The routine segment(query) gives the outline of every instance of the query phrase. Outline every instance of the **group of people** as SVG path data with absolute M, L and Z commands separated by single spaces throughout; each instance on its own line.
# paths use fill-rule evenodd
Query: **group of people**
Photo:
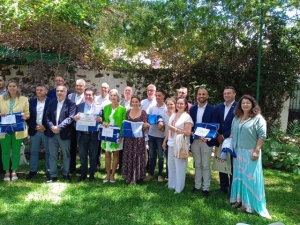
M 78 147 L 81 174 L 77 181 L 81 182 L 88 178 L 91 181 L 95 179 L 95 173 L 100 163 L 101 151 L 105 150 L 105 164 L 106 174 L 102 183 L 116 183 L 115 174 L 119 165 L 122 176 L 128 184 L 136 184 L 139 180 L 149 181 L 156 178 L 155 172 L 157 160 L 158 164 L 157 182 L 164 182 L 163 171 L 165 154 L 167 159 L 167 166 L 168 188 L 173 189 L 176 195 L 184 190 L 188 159 L 179 157 L 178 139 L 183 136 L 190 147 L 194 160 L 195 176 L 195 183 L 192 193 L 197 193 L 202 190 L 203 197 L 210 197 L 211 169 L 210 163 L 213 147 L 220 148 L 225 139 L 232 138 L 232 143 L 236 158 L 226 157 L 231 160 L 232 170 L 228 174 L 220 172 L 220 188 L 216 192 L 222 194 L 230 194 L 230 201 L 233 207 L 250 213 L 255 212 L 266 218 L 271 218 L 267 210 L 261 159 L 261 148 L 266 137 L 266 122 L 255 99 L 248 95 L 242 96 L 237 103 L 235 100 L 236 92 L 234 88 L 230 86 L 226 87 L 223 92 L 224 101 L 216 106 L 208 104 L 209 94 L 207 88 L 199 88 L 196 97 L 196 103 L 192 105 L 187 100 L 187 88 L 179 88 L 178 96 L 165 99 L 166 95 L 165 90 L 157 90 L 154 84 L 147 85 L 147 99 L 141 100 L 139 96 L 134 95 L 131 87 L 125 87 L 122 100 L 120 93 L 115 89 L 109 89 L 108 83 L 102 83 L 99 97 L 95 95 L 94 91 L 87 87 L 83 79 L 76 80 L 76 93 L 69 93 L 65 85 L 65 80 L 59 76 L 55 77 L 55 89 L 48 91 L 44 85 L 36 85 L 36 98 L 28 99 L 20 95 L 17 82 L 13 80 L 7 82 L 5 87 L 5 77 L 0 76 L 0 112 L 2 118 L 13 112 L 23 112 L 22 117 L 27 123 L 31 143 L 30 158 L 30 171 L 25 179 L 31 179 L 37 174 L 38 166 L 38 158 L 41 141 L 45 149 L 47 183 L 58 181 L 58 153 L 61 148 L 63 162 L 62 171 L 63 179 L 70 180 L 70 175 L 76 168 L 76 156 Z M 143 123 L 142 129 L 143 133 L 142 137 L 120 137 L 116 143 L 106 140 L 99 141 L 99 131 L 82 131 L 78 123 L 82 114 L 93 114 L 95 119 L 104 129 L 112 126 L 121 128 L 124 120 Z M 21 142 L 27 135 L 27 129 L 9 134 L 1 134 L 2 161 L 5 172 L 4 181 L 12 181 L 18 179 L 16 171 L 18 168 Z M 195 125 L 200 123 L 219 123 L 219 130 L 216 138 L 208 139 L 203 136 L 195 137 Z M 12 157 L 9 156 L 12 148 Z

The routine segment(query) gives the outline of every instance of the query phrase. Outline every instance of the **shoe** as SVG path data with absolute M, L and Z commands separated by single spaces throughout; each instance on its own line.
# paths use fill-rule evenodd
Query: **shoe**
M 52 183 L 57 181 L 58 180 L 57 177 L 52 177 L 51 179 L 51 177 L 47 179 L 46 183 Z
M 203 192 L 203 196 L 206 198 L 210 197 L 209 196 L 209 191 L 204 190 Z
M 50 171 L 46 171 L 46 175 L 47 179 L 50 179 L 51 178 L 50 173 Z
M 162 176 L 158 176 L 158 182 L 163 182 L 164 181 Z
M 154 178 L 154 176 L 149 175 L 143 180 L 147 182 L 153 180 Z
M 12 175 L 11 180 L 12 181 L 18 180 L 17 174 L 15 173 L 10 174 Z
M 95 179 L 94 174 L 90 174 L 89 179 L 89 181 L 94 181 Z
M 84 181 L 87 177 L 87 175 L 80 175 L 82 176 L 78 177 L 77 181 L 79 182 Z
M 201 190 L 194 187 L 191 192 L 194 193 L 199 192 Z
M 179 194 L 179 192 L 175 191 L 174 194 Z
M 220 189 L 222 188 L 215 190 L 215 192 L 213 193 L 218 194 L 228 194 L 228 190 L 226 189 Z
M 11 181 L 10 177 L 10 173 L 6 173 L 4 179 L 5 182 L 10 182 Z
M 34 177 L 37 173 L 38 172 L 34 172 L 30 171 L 26 177 L 27 180 L 29 180 Z
M 115 183 L 117 181 L 113 180 L 109 180 L 111 184 L 112 183 Z
M 246 210 L 245 206 L 243 205 L 242 205 L 238 208 L 236 209 L 241 212 L 245 212 Z
M 106 178 L 103 179 L 103 183 L 106 183 L 110 181 L 110 179 L 106 177 Z
M 238 208 L 242 206 L 242 203 L 241 202 L 237 202 L 233 204 L 232 203 L 232 208 Z
M 66 181 L 70 182 L 71 181 L 71 177 L 68 175 L 63 175 L 63 179 Z

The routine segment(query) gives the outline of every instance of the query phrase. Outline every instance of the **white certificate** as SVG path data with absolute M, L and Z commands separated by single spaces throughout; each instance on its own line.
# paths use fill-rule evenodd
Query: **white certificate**
M 16 116 L 14 115 L 6 115 L 5 117 L 1 117 L 1 124 L 15 124 L 16 122 Z
M 197 127 L 195 133 L 194 134 L 201 137 L 205 137 L 209 132 L 210 130 L 205 128 L 199 127 Z
M 103 127 L 102 130 L 102 136 L 109 137 L 113 137 L 113 131 L 114 129 L 110 127 L 107 128 Z
M 89 114 L 79 113 L 80 117 L 80 118 L 77 122 L 78 125 L 89 126 L 96 126 L 96 122 L 95 117 L 93 114 Z

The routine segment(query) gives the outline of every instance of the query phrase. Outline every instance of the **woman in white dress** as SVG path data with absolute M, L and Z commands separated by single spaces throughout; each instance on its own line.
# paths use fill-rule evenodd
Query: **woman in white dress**
M 180 159 L 175 157 L 174 151 L 174 147 L 176 144 L 176 136 L 183 133 L 186 138 L 189 147 L 190 141 L 191 130 L 193 125 L 193 121 L 189 114 L 187 113 L 188 109 L 188 101 L 184 98 L 178 98 L 176 102 L 176 112 L 170 117 L 168 125 L 168 143 L 167 141 L 169 151 L 168 156 L 168 188 L 175 190 L 175 194 L 180 193 L 184 189 L 188 159 Z

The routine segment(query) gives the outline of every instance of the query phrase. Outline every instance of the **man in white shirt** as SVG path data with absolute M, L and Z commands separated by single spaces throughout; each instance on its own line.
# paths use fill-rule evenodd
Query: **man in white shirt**
M 148 130 L 148 135 L 149 141 L 148 139 L 149 151 L 149 175 L 144 180 L 149 181 L 153 179 L 156 165 L 157 158 L 158 156 L 158 168 L 159 166 L 158 175 L 158 180 L 159 182 L 163 182 L 162 171 L 163 171 L 164 161 L 164 152 L 162 146 L 165 135 L 164 129 L 165 127 L 165 123 L 161 118 L 161 120 L 157 122 L 157 124 L 150 125 L 149 132 Z M 157 104 L 149 108 L 149 114 L 159 115 L 163 118 L 167 109 L 166 104 L 165 106 L 164 100 L 166 93 L 162 90 L 157 90 L 155 96 Z
M 156 86 L 152 84 L 151 84 L 147 86 L 147 99 L 142 100 L 141 103 L 141 109 L 146 111 L 148 115 L 149 111 L 149 110 L 151 106 L 155 106 L 156 104 L 156 100 L 155 96 L 156 90 Z
M 86 83 L 84 79 L 80 79 L 76 80 L 76 92 L 68 95 L 68 99 L 69 99 L 77 105 L 84 102 L 84 92 L 86 85 Z M 76 168 L 76 164 L 77 148 L 77 142 L 76 138 L 72 138 L 71 140 L 70 149 L 70 173 L 71 173 L 75 172 Z M 76 133 L 75 124 L 72 130 L 72 135 L 76 136 Z
M 132 95 L 132 88 L 130 86 L 126 86 L 128 87 L 125 87 L 123 94 L 124 94 L 124 98 L 121 100 L 119 104 L 125 107 L 127 112 L 130 108 L 130 102 Z
M 109 90 L 109 86 L 107 82 L 106 84 L 105 82 L 101 84 L 101 91 L 100 89 L 101 94 L 95 98 L 95 102 L 96 102 L 101 105 L 100 106 L 101 110 L 107 105 L 111 103 L 109 99 L 109 95 L 108 94 Z M 102 149 L 101 148 L 101 141 L 100 141 L 98 149 L 97 158 L 97 167 L 100 168 L 101 164 L 100 160 L 101 156 Z M 102 116 L 101 114 L 100 116 Z

